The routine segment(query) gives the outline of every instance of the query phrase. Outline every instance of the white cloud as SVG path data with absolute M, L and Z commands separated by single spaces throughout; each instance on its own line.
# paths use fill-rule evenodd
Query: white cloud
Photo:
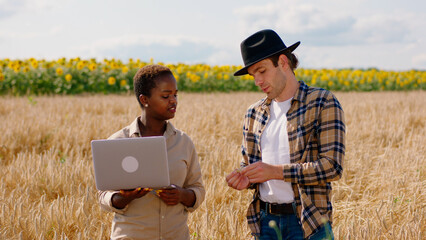
M 26 0 L 0 0 L 0 7 L 1 5 L 0 12 L 0 19 L 7 18 L 14 15 L 15 14 L 20 10 L 21 6 L 27 2 Z
M 127 45 L 133 45 L 138 44 L 147 45 L 156 43 L 161 42 L 171 46 L 175 46 L 179 44 L 183 38 L 183 37 L 176 36 L 154 35 L 129 34 L 128 34 L 125 35 L 103 39 L 98 40 L 93 43 L 91 47 L 96 48 L 104 49 L 111 48 L 122 45 L 126 46 Z
M 171 0 L 165 2 L 168 8 L 164 8 L 154 1 L 129 0 L 124 4 L 116 1 L 50 0 L 0 0 L 0 58 L 25 58 L 34 57 L 55 59 L 59 57 L 108 58 L 113 57 L 125 60 L 130 57 L 147 60 L 152 57 L 157 61 L 194 63 L 202 62 L 210 64 L 242 64 L 239 48 L 240 42 L 249 35 L 263 28 L 272 28 L 281 36 L 288 46 L 299 40 L 302 45 L 295 51 L 300 57 L 303 67 L 367 67 L 372 66 L 388 69 L 425 68 L 426 33 L 423 29 L 426 18 L 424 13 L 425 1 L 415 0 L 398 1 L 392 0 L 356 0 L 352 1 L 330 0 L 269 0 L 261 2 L 254 0 L 234 0 L 230 2 L 220 0 L 207 6 L 194 0 L 182 3 Z
M 0 19 L 3 19 L 11 17 L 17 14 L 23 13 L 27 12 L 32 14 L 36 13 L 37 15 L 46 11 L 52 11 L 56 9 L 69 0 L 62 1 L 46 0 L 0 0 Z
M 129 58 L 139 58 L 143 60 L 148 60 L 152 57 L 156 61 L 175 63 L 179 62 L 194 63 L 203 62 L 207 63 L 206 60 L 218 50 L 210 41 L 204 41 L 201 39 L 187 36 L 163 35 L 150 35 L 130 34 L 117 37 L 98 40 L 90 44 L 73 48 L 73 51 L 80 56 L 103 58 L 112 58 L 110 57 L 119 58 L 125 60 Z
M 415 56 L 411 59 L 411 64 L 414 66 L 416 66 L 420 69 L 424 69 L 424 66 L 426 66 L 426 54 L 422 53 L 419 54 Z
M 234 48 L 232 49 L 226 49 L 215 51 L 210 55 L 206 57 L 206 62 L 215 65 L 238 65 L 243 63 L 243 62 L 240 56 L 240 52 L 238 48 Z
M 250 6 L 241 9 L 235 12 L 242 17 L 240 25 L 248 35 L 263 28 L 271 28 L 294 39 L 301 39 L 304 44 L 315 46 L 325 46 L 362 44 L 381 43 L 400 42 L 409 40 L 408 36 L 412 30 L 409 27 L 415 19 L 409 14 L 402 13 L 396 17 L 393 12 L 378 12 L 373 15 L 366 15 L 358 9 L 353 10 L 327 7 L 317 2 L 303 3 L 285 0 L 273 2 L 263 6 Z M 330 3 L 334 1 L 321 1 L 322 3 L 326 2 Z
M 56 36 L 61 33 L 65 31 L 64 30 L 63 26 L 59 25 L 55 25 L 48 28 L 46 32 L 29 31 L 21 32 L 0 32 L 0 39 L 5 38 L 16 41 L 29 41 L 33 40 L 37 38 L 46 37 L 52 37 Z
M 351 32 L 351 36 L 355 36 L 355 40 L 361 43 L 371 44 L 372 43 L 383 43 L 402 42 L 406 42 L 410 29 L 406 27 L 409 25 L 409 20 L 400 16 L 392 16 L 383 14 L 380 14 L 358 19 L 354 27 Z
M 413 50 L 411 45 L 401 45 L 397 43 L 388 43 L 386 44 L 354 45 L 342 46 L 332 46 L 328 47 L 314 46 L 307 46 L 300 48 L 296 54 L 299 56 L 300 62 L 300 67 L 305 68 L 370 68 L 374 67 L 387 70 L 425 69 L 426 54 L 420 53 Z
M 352 28 L 355 23 L 355 19 L 353 17 L 337 12 L 330 14 L 329 9 L 325 8 L 321 8 L 321 5 L 316 4 L 296 4 L 292 1 L 278 1 L 262 6 L 250 6 L 236 11 L 237 14 L 241 16 L 240 26 L 249 34 L 264 28 L 271 28 L 280 33 L 284 33 L 287 35 L 296 37 L 302 39 L 311 39 L 315 38 L 315 41 L 308 40 L 312 45 L 323 45 L 329 42 L 335 43 L 337 38 Z
M 300 55 L 301 64 L 305 67 L 325 68 L 360 67 L 364 68 L 373 67 L 388 69 L 409 69 L 414 68 L 425 69 L 424 54 L 418 54 L 426 52 L 426 31 L 423 30 L 426 16 L 423 12 L 416 9 L 419 1 L 409 0 L 407 4 L 393 1 L 389 2 L 383 0 L 371 1 L 359 0 L 355 1 L 315 0 L 296 1 L 292 0 L 277 0 L 263 5 L 259 4 L 240 8 L 234 12 L 239 18 L 238 24 L 244 34 L 244 38 L 261 29 L 268 28 L 274 29 L 282 38 L 287 46 L 299 40 L 303 43 L 295 52 Z

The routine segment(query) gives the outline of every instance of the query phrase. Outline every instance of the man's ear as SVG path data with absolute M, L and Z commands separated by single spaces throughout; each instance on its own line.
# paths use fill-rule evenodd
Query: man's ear
M 280 67 L 282 67 L 284 69 L 288 67 L 289 67 L 289 60 L 285 54 L 281 54 L 279 57 L 279 61 L 278 62 Z

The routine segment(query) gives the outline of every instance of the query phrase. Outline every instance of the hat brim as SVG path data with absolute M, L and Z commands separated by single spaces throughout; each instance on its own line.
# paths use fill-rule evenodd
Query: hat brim
M 258 59 L 258 60 L 247 65 L 243 68 L 234 73 L 234 76 L 239 76 L 243 75 L 248 74 L 248 68 L 253 65 L 260 61 L 264 60 L 265 59 L 281 52 L 287 51 L 292 52 L 300 45 L 300 41 L 299 41 L 288 47 L 277 51 L 267 55 L 263 57 Z

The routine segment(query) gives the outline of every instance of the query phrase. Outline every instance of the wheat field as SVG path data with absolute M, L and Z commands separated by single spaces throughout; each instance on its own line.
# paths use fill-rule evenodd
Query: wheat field
M 136 99 L 133 95 L 80 96 L 0 97 L 0 239 L 108 239 L 113 214 L 102 211 L 97 203 L 91 155 L 90 140 L 105 138 L 130 123 L 140 112 Z M 425 239 L 426 171 L 426 91 L 413 92 L 335 93 L 344 108 L 347 127 L 346 155 L 343 178 L 333 183 L 334 231 L 336 239 Z M 189 215 L 189 223 L 192 239 L 249 239 L 250 235 L 245 219 L 246 208 L 251 198 L 251 192 L 247 190 L 241 192 L 228 188 L 224 176 L 239 166 L 242 122 L 245 111 L 250 104 L 264 96 L 260 93 L 180 93 L 177 115 L 172 121 L 176 127 L 186 132 L 193 140 L 197 149 L 207 192 L 205 201 L 197 211 Z

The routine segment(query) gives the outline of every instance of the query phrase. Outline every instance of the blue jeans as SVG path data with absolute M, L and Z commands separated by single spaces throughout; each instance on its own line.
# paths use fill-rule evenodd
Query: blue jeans
M 295 214 L 289 215 L 278 215 L 268 214 L 261 209 L 261 234 L 260 238 L 256 238 L 256 240 L 262 240 L 279 239 L 277 233 L 276 229 L 270 227 L 270 221 L 275 221 L 277 230 L 278 230 L 282 237 L 282 240 L 303 240 L 303 231 L 301 225 L 299 224 L 299 220 Z M 334 240 L 332 229 L 329 223 L 327 223 L 323 226 L 316 232 L 307 239 L 314 240 L 330 239 Z

